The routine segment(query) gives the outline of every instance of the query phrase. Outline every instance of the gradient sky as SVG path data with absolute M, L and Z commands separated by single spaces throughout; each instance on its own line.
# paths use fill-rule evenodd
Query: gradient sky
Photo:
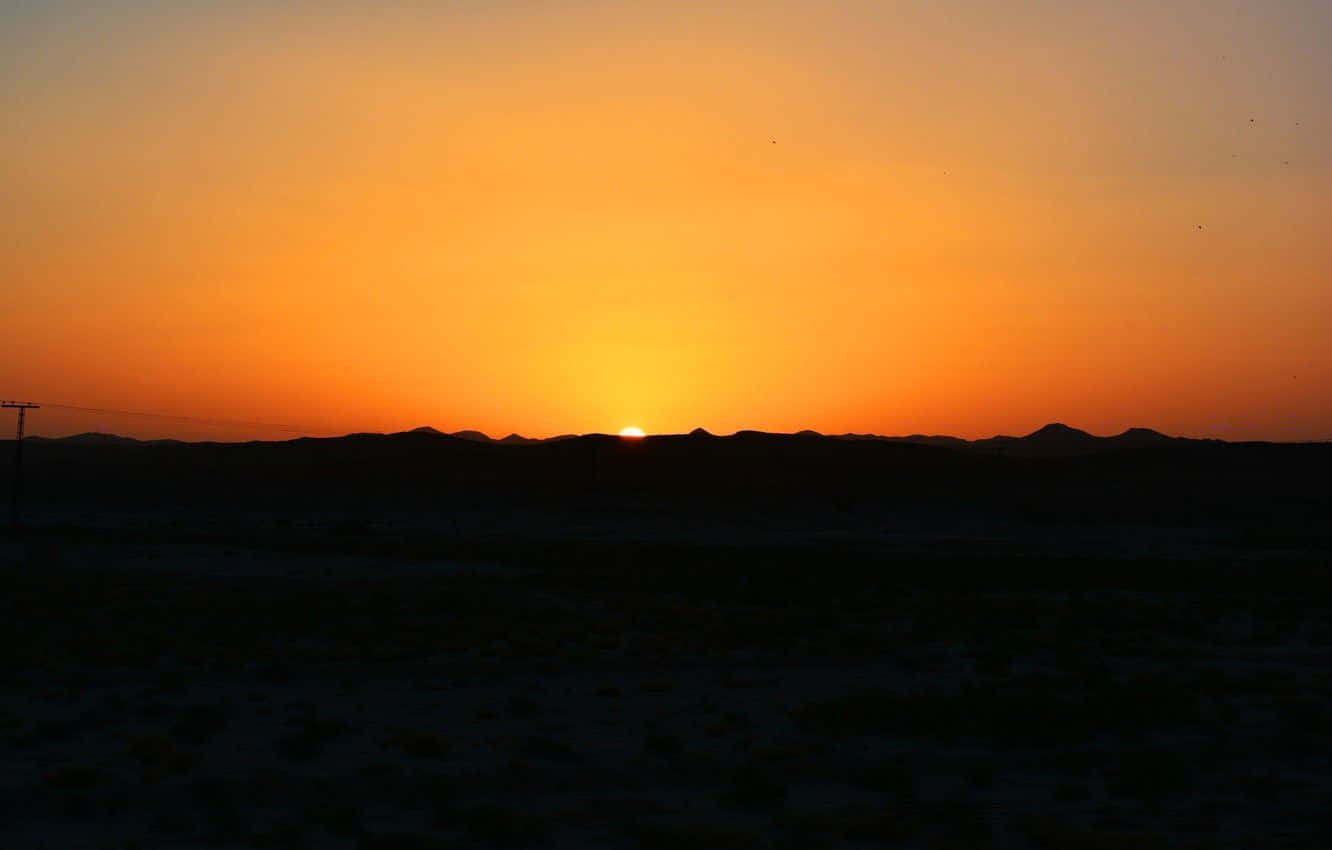
M 0 7 L 0 397 L 281 423 L 327 431 L 477 428 L 495 434 L 708 428 L 958 434 L 1024 433 L 1054 419 L 1105 434 L 1140 425 L 1184 435 L 1279 439 L 1332 439 L 1332 4 L 1324 0 L 1029 0 L 841 0 L 714 3 L 485 0 L 361 3 L 9 0 Z M 31 419 L 36 434 L 85 431 L 220 438 L 279 435 L 42 410 Z

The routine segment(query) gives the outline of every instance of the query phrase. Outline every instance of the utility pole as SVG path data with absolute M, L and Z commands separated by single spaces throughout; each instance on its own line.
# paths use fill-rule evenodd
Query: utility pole
M 17 436 L 15 454 L 14 472 L 12 486 L 11 521 L 12 528 L 17 531 L 19 523 L 21 496 L 21 476 L 22 454 L 26 411 L 34 409 L 39 409 L 39 405 L 28 402 L 4 401 L 0 399 L 0 408 L 18 409 Z

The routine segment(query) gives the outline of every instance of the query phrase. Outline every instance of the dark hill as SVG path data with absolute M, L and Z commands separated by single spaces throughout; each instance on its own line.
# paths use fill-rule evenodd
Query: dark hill
M 486 443 L 493 442 L 489 436 L 481 432 L 473 430 L 463 430 L 450 433 L 449 436 L 455 437 L 461 439 Z
M 837 435 L 836 439 L 851 441 L 889 441 L 973 451 L 996 456 L 1035 458 L 1075 457 L 1134 448 L 1161 446 L 1191 442 L 1182 438 L 1173 438 L 1147 428 L 1133 428 L 1113 437 L 1099 437 L 1061 423 L 1052 423 L 1022 437 L 998 436 L 971 441 L 946 435 L 883 436 L 874 434 L 849 433 Z M 811 435 L 816 432 L 800 432 Z
M 964 449 L 972 447 L 970 442 L 957 437 L 934 435 L 912 435 L 905 437 L 896 437 L 886 438 L 891 440 L 958 449 Z
M 942 506 L 956 510 L 1159 522 L 1163 516 L 1190 517 L 1210 523 L 1266 516 L 1332 512 L 1327 480 L 1332 477 L 1332 444 L 1231 444 L 1138 434 L 1104 439 L 1060 427 L 1009 440 L 1006 453 L 890 439 L 860 440 L 744 431 L 728 437 L 653 436 L 633 441 L 602 434 L 513 444 L 425 432 L 252 443 L 149 443 L 130 441 L 33 440 L 25 462 L 25 489 L 30 504 L 169 505 L 226 505 L 249 509 L 453 505 L 489 494 L 503 505 L 548 498 L 567 508 L 649 499 L 655 510 L 753 510 L 765 505 L 806 505 L 821 511 L 837 506 L 874 505 L 888 517 L 903 508 Z M 11 465 L 0 463 L 0 492 L 8 491 Z
M 1112 444 L 1117 447 L 1137 447 L 1166 446 L 1179 442 L 1180 438 L 1170 437 L 1152 429 L 1138 427 L 1129 429 L 1117 435 L 1105 439 L 1106 444 Z
M 107 433 L 97 432 L 88 432 L 57 438 L 30 437 L 35 440 L 55 441 L 72 444 L 95 445 L 127 445 L 136 444 L 141 441 L 135 439 Z
M 1101 438 L 1061 423 L 1051 423 L 1023 437 L 998 436 L 971 442 L 971 447 L 978 450 L 1017 457 L 1040 458 L 1069 457 L 1101 453 L 1125 447 L 1125 444 L 1115 443 L 1113 438 Z

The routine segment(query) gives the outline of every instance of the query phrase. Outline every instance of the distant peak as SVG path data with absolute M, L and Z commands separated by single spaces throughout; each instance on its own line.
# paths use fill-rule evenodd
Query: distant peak
M 821 433 L 811 429 L 805 429 L 796 433 L 796 436 L 807 437 L 819 437 L 823 436 Z
M 1144 427 L 1131 427 L 1118 436 L 1161 437 L 1165 437 L 1166 435 L 1153 429 Z
M 448 435 L 457 438 L 479 442 L 492 442 L 491 438 L 487 435 L 481 432 L 474 430 L 463 430 L 451 433 Z
M 61 438 L 66 442 L 82 443 L 114 443 L 123 444 L 140 442 L 136 439 L 103 432 L 86 432 Z
M 1133 427 L 1110 439 L 1116 443 L 1122 445 L 1145 446 L 1175 442 L 1174 438 L 1152 429 L 1140 427 Z
M 689 436 L 698 437 L 709 437 L 714 436 L 708 431 L 701 427 L 697 427 L 689 432 Z
M 516 433 L 511 433 L 500 440 L 498 442 L 509 444 L 519 444 L 532 442 L 536 441 L 524 437 Z
M 1090 438 L 1092 435 L 1087 432 L 1074 428 L 1063 423 L 1050 423 L 1026 436 L 1026 439 L 1037 438 L 1064 437 Z
M 417 433 L 424 434 L 441 435 L 442 432 L 430 426 L 421 426 L 410 431 L 409 433 Z

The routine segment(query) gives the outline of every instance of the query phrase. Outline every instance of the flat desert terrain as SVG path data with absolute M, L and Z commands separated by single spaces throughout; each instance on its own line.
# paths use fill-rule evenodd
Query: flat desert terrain
M 0 542 L 0 815 L 7 848 L 611 848 L 1318 847 L 1331 830 L 1332 610 L 1321 560 L 1267 552 L 1168 558 L 1012 553 L 1001 547 L 965 555 L 945 548 L 679 544 L 566 540 L 518 546 L 375 546 L 375 528 L 337 528 L 280 545 L 271 538 L 172 538 L 63 529 Z

